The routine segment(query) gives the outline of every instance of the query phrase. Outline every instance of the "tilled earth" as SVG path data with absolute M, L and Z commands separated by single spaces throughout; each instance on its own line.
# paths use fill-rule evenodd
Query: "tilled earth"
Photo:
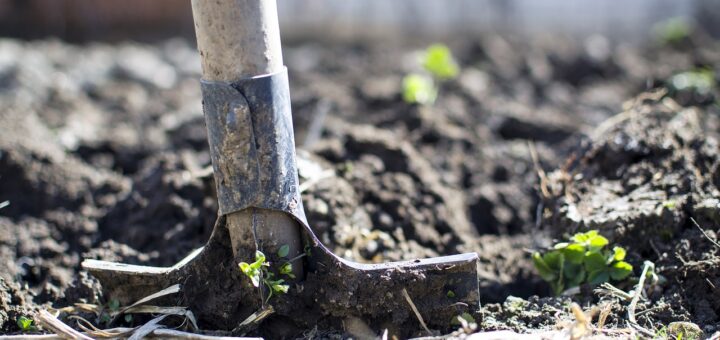
M 311 225 L 326 245 L 340 256 L 362 262 L 378 262 L 477 251 L 480 257 L 482 311 L 475 316 L 481 329 L 541 330 L 553 328 L 569 317 L 568 298 L 550 298 L 550 288 L 534 273 L 529 251 L 551 245 L 551 241 L 579 230 L 595 229 L 629 249 L 629 259 L 639 276 L 644 259 L 655 262 L 662 281 L 648 289 L 647 299 L 640 301 L 638 323 L 655 330 L 672 321 L 692 321 L 710 334 L 720 327 L 718 248 L 713 243 L 720 223 L 717 91 L 667 90 L 671 76 L 700 67 L 720 68 L 720 49 L 715 41 L 695 37 L 670 45 L 648 44 L 644 46 L 616 44 L 597 36 L 580 42 L 552 37 L 531 42 L 489 35 L 481 39 L 449 42 L 462 68 L 459 78 L 443 84 L 436 104 L 429 107 L 412 106 L 401 101 L 401 78 L 415 68 L 415 52 L 425 45 L 402 46 L 386 44 L 328 45 L 307 43 L 285 46 L 285 62 L 289 69 L 303 199 Z M 78 267 L 83 257 L 166 267 L 173 264 L 209 239 L 217 209 L 199 90 L 199 56 L 186 41 L 175 39 L 148 46 L 134 43 L 71 45 L 56 41 L 0 40 L 0 202 L 10 202 L 0 210 L 0 332 L 16 333 L 16 318 L 44 306 L 63 307 L 79 301 L 106 303 L 92 279 Z M 626 302 L 612 297 L 600 298 L 587 286 L 573 299 L 585 307 L 606 306 L 611 312 L 607 325 L 625 327 Z

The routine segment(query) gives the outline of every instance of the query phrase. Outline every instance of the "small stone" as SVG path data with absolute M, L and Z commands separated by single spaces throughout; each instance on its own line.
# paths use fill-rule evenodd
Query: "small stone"
M 691 322 L 681 322 L 672 322 L 668 325 L 667 330 L 668 336 L 678 337 L 682 337 L 684 339 L 699 339 L 703 337 L 703 332 L 701 328 L 697 325 Z

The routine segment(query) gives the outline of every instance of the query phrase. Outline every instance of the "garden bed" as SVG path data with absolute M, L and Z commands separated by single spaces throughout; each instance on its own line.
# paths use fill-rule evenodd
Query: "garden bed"
M 654 332 L 674 321 L 694 321 L 709 335 L 720 326 L 718 248 L 714 243 L 719 220 L 718 116 L 717 89 L 673 88 L 672 76 L 704 66 L 720 68 L 717 42 L 693 37 L 670 45 L 620 46 L 597 37 L 580 42 L 555 38 L 530 42 L 487 35 L 484 39 L 448 42 L 462 68 L 458 78 L 444 83 L 434 106 L 405 104 L 401 95 L 401 78 L 413 68 L 413 53 L 425 45 L 360 44 L 345 46 L 304 43 L 285 47 L 285 62 L 289 69 L 303 199 L 309 222 L 324 243 L 339 256 L 366 263 L 427 257 L 473 251 L 478 252 L 482 309 L 474 316 L 481 330 L 509 329 L 524 332 L 552 329 L 573 317 L 568 308 L 570 299 L 586 310 L 606 308 L 610 312 L 605 328 L 626 329 L 627 302 L 615 296 L 601 298 L 586 285 L 573 297 L 555 297 L 533 268 L 531 253 L 580 230 L 594 229 L 626 248 L 637 278 L 645 260 L 654 262 L 662 281 L 647 288 L 648 297 L 638 303 L 638 324 Z M 199 89 L 199 59 L 195 50 L 181 39 L 150 45 L 131 44 L 75 46 L 55 41 L 24 42 L 0 39 L 0 202 L 10 202 L 0 210 L 0 331 L 17 334 L 16 319 L 40 308 L 69 306 L 76 302 L 107 303 L 92 278 L 80 270 L 80 260 L 90 258 L 148 265 L 171 265 L 208 240 L 217 211 Z M 201 328 L 212 330 L 213 320 L 198 319 Z M 275 335 L 261 327 L 258 334 Z

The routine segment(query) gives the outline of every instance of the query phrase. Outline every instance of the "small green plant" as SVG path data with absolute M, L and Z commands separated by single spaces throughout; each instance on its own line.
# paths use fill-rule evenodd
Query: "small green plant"
M 20 329 L 20 330 L 24 332 L 34 331 L 37 329 L 35 328 L 33 319 L 29 318 L 25 316 L 20 316 L 17 320 L 17 325 Z
M 255 262 L 251 263 L 241 262 L 239 264 L 240 271 L 247 276 L 255 287 L 260 287 L 260 282 L 268 288 L 269 293 L 265 301 L 266 304 L 273 295 L 286 294 L 289 289 L 289 285 L 285 283 L 285 280 L 281 278 L 275 278 L 275 273 L 269 270 L 270 264 L 267 260 L 265 255 L 260 251 L 256 251 Z M 279 268 L 279 275 L 285 275 L 290 278 L 296 278 L 292 272 L 292 263 L 289 261 L 282 264 Z M 289 246 L 283 244 L 278 251 L 278 257 L 286 257 L 289 253 Z
M 656 331 L 653 337 L 653 339 L 666 339 L 668 338 L 667 333 L 667 328 L 668 327 L 664 326 L 662 327 Z
M 662 202 L 662 206 L 667 209 L 669 210 L 673 210 L 676 208 L 677 204 L 678 203 L 674 200 L 669 200 Z
M 463 312 L 463 313 L 453 318 L 450 323 L 454 326 L 458 326 L 461 325 L 461 319 L 468 324 L 477 323 L 473 316 L 469 313 L 467 312 Z
M 454 79 L 459 73 L 459 68 L 452 55 L 451 51 L 447 46 L 440 44 L 433 44 L 424 52 L 422 66 L 427 71 L 435 78 L 442 80 Z
M 653 28 L 658 40 L 664 44 L 676 44 L 688 38 L 693 33 L 693 27 L 687 18 L 679 17 L 675 17 L 656 24 Z
M 697 68 L 690 71 L 679 73 L 671 77 L 669 81 L 669 86 L 672 91 L 678 91 L 689 90 L 694 91 L 700 94 L 709 94 L 716 86 L 715 74 L 713 70 L 709 68 Z
M 98 317 L 98 322 L 102 323 L 108 326 L 113 318 L 112 315 L 118 312 L 120 308 L 120 304 L 119 300 L 115 299 L 110 299 L 103 307 Z
M 542 278 L 549 282 L 554 292 L 558 295 L 567 289 L 586 283 L 595 285 L 612 280 L 619 281 L 625 279 L 632 273 L 633 266 L 624 261 L 627 252 L 624 248 L 616 246 L 611 250 L 605 249 L 609 242 L 606 238 L 599 234 L 597 230 L 592 230 L 587 232 L 576 234 L 571 238 L 571 242 L 564 242 L 556 244 L 552 249 L 544 254 L 535 251 L 532 256 L 535 267 Z
M 422 53 L 420 60 L 424 73 L 412 73 L 405 76 L 402 83 L 403 89 L 403 100 L 409 103 L 417 103 L 423 105 L 430 105 L 434 103 L 438 93 L 438 87 L 437 83 L 455 78 L 459 72 L 459 68 L 452 55 L 451 51 L 447 46 L 440 44 L 433 44 Z
M 433 79 L 428 76 L 420 74 L 409 74 L 403 78 L 403 100 L 408 103 L 416 103 L 424 105 L 429 105 L 435 102 L 437 94 L 437 89 L 433 80 Z

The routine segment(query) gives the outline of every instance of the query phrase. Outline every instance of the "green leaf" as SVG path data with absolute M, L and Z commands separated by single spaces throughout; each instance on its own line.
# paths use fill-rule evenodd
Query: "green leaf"
M 403 78 L 402 87 L 403 85 L 403 100 L 408 103 L 418 103 L 424 105 L 431 105 L 435 100 L 437 96 L 437 89 L 432 79 L 429 77 L 417 74 L 409 74 Z
M 265 255 L 262 252 L 258 250 L 255 257 L 256 261 L 251 264 L 250 265 L 251 268 L 255 270 L 259 270 L 263 265 L 266 265 L 266 259 Z
M 585 255 L 586 247 L 580 244 L 570 244 L 562 250 L 566 260 L 571 263 L 577 264 L 581 264 Z
M 591 239 L 593 237 L 598 235 L 598 231 L 596 230 L 590 230 L 590 231 L 583 233 L 577 233 L 573 235 L 572 240 L 579 243 L 584 243 Z
M 279 284 L 281 285 L 274 285 L 273 287 L 273 291 L 276 293 L 287 293 L 289 289 L 289 285 L 283 284 Z
M 565 287 L 568 288 L 574 287 L 582 283 L 585 278 L 585 273 L 584 267 L 580 264 L 566 263 L 564 268 L 563 273 L 565 280 Z
M 448 290 L 446 295 L 448 298 L 452 298 L 456 297 L 456 295 L 452 290 Z
M 566 248 L 569 245 L 571 245 L 567 242 L 560 242 L 562 243 L 557 243 L 553 248 L 553 249 L 558 250 Z
M 266 256 L 261 251 L 257 250 L 255 256 L 256 262 L 265 262 L 266 260 Z
M 423 67 L 435 77 L 442 80 L 455 78 L 459 72 L 459 68 L 453 57 L 449 48 L 442 44 L 432 44 L 425 52 L 423 60 Z
M 592 237 L 591 237 L 587 242 L 591 249 L 592 250 L 599 250 L 601 249 L 609 243 L 608 239 L 600 235 L 596 235 Z
M 551 251 L 543 255 L 543 259 L 548 266 L 555 271 L 558 271 L 563 267 L 564 263 L 564 255 L 559 251 Z
M 279 249 L 277 253 L 278 256 L 282 258 L 288 256 L 290 249 L 289 245 L 285 244 L 287 245 L 282 245 Z
M 590 273 L 603 270 L 607 270 L 607 267 L 605 259 L 600 253 L 596 252 L 587 252 L 584 258 L 584 265 L 586 270 Z
M 115 311 L 119 309 L 120 305 L 119 301 L 116 299 L 111 299 L 108 304 L 108 308 L 113 311 Z
M 249 275 L 249 274 L 252 269 L 252 268 L 249 263 L 244 262 L 240 262 L 239 265 L 239 267 L 244 274 Z
M 609 271 L 609 273 L 613 280 L 619 281 L 624 279 L 629 276 L 632 272 L 633 268 L 630 264 L 624 261 L 620 261 L 613 264 Z
M 255 267 L 256 263 L 253 263 L 252 265 L 245 262 L 241 262 L 239 265 L 241 272 L 251 279 L 253 286 L 258 287 L 259 287 L 260 281 L 260 271 L 259 266 Z
M 279 273 L 282 274 L 287 275 L 292 273 L 292 264 L 289 262 L 285 262 L 279 269 Z
M 582 266 L 578 266 L 579 268 L 578 272 L 572 277 L 570 277 L 566 279 L 567 287 L 569 288 L 577 286 L 584 282 L 586 278 L 586 272 Z
M 24 316 L 20 316 L 17 320 L 17 324 L 19 328 L 23 331 L 28 331 L 32 329 L 33 327 L 33 320 Z
M 563 272 L 563 276 L 567 279 L 572 279 L 576 277 L 581 276 L 584 278 L 584 269 L 582 265 L 578 264 L 566 263 Z
M 557 277 L 557 273 L 551 269 L 543 259 L 539 252 L 535 252 L 532 256 L 533 262 L 537 271 L 542 278 L 546 281 L 554 281 Z
M 625 259 L 626 255 L 626 250 L 622 247 L 617 246 L 613 248 L 613 260 L 617 261 L 621 261 Z
M 606 282 L 609 280 L 609 274 L 607 270 L 596 270 L 598 271 L 591 272 L 588 276 L 588 280 L 587 280 L 589 284 L 596 285 Z
M 133 316 L 130 314 L 126 314 L 124 317 L 125 322 L 127 323 L 131 323 L 133 319 Z

